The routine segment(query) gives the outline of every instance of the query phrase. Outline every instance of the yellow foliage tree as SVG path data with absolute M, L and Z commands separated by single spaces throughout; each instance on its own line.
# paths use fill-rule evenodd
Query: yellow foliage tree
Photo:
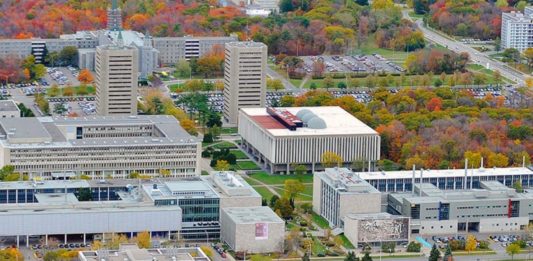
M 324 168 L 339 167 L 342 165 L 343 161 L 342 157 L 336 153 L 331 151 L 325 151 L 321 156 L 321 163 Z
M 490 153 L 488 157 L 488 164 L 487 162 L 488 167 L 507 167 L 509 163 L 509 158 L 503 154 L 499 153 Z
M 476 249 L 477 245 L 477 241 L 475 237 L 475 236 L 470 234 L 470 235 L 467 236 L 465 246 L 465 251 L 469 251 L 467 252 L 474 251 Z
M 481 153 L 479 152 L 469 151 L 465 151 L 464 156 L 465 159 L 468 159 L 468 167 L 474 166 L 475 168 L 480 167 L 481 161 Z
M 139 233 L 138 233 L 135 240 L 139 248 L 150 248 L 151 246 L 151 239 L 150 234 L 148 231 L 144 231 Z
M 214 168 L 215 170 L 220 171 L 226 171 L 230 169 L 230 164 L 225 160 L 217 160 L 216 164 Z

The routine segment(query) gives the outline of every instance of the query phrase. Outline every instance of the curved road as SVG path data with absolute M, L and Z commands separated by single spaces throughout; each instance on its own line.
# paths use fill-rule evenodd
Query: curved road
M 490 58 L 486 55 L 465 44 L 445 37 L 427 28 L 426 27 L 421 19 L 417 19 L 415 22 L 418 27 L 423 33 L 426 39 L 446 47 L 446 48 L 455 52 L 464 52 L 468 53 L 472 62 L 483 66 L 491 69 L 500 71 L 502 76 L 515 82 L 519 85 L 524 85 L 526 75 L 518 71 L 499 61 L 496 61 Z M 408 14 L 409 10 L 403 10 L 402 13 L 404 18 L 413 21 Z

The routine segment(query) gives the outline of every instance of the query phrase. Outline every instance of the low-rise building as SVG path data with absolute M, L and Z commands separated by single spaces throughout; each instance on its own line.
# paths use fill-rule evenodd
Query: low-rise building
M 240 176 L 231 171 L 212 171 L 208 177 L 202 177 L 216 192 L 220 198 L 220 209 L 231 207 L 248 207 L 261 206 L 262 202 L 262 196 L 258 193 Z
M 17 118 L 21 117 L 21 113 L 20 110 L 17 105 L 13 100 L 0 100 L 0 118 Z
M 395 242 L 396 244 L 409 242 L 410 236 L 409 217 L 393 215 L 386 213 L 373 213 L 371 214 L 348 214 L 343 218 L 344 226 L 344 234 L 354 246 L 358 246 L 364 244 L 374 245 L 386 242 Z
M 338 106 L 326 107 L 248 108 L 239 109 L 238 132 L 242 138 L 242 146 L 252 154 L 261 165 L 268 169 L 271 173 L 288 172 L 294 164 L 306 166 L 311 171 L 322 169 L 321 163 L 322 155 L 328 151 L 338 154 L 346 166 L 356 161 L 360 161 L 372 166 L 380 158 L 380 137 L 377 132 Z
M 285 229 L 285 222 L 275 213 L 269 207 L 263 206 L 255 207 L 240 207 L 226 208 L 222 210 L 221 221 L 222 230 L 221 233 L 221 240 L 225 242 L 236 252 L 263 253 L 282 252 L 284 247 Z
M 163 169 L 169 176 L 178 177 L 191 177 L 199 175 L 198 157 L 200 153 L 200 143 L 198 139 L 188 134 L 173 116 L 90 116 L 76 118 L 54 117 L 26 118 L 0 118 L 0 166 L 10 165 L 14 166 L 16 172 L 27 174 L 31 177 L 39 176 L 48 179 L 52 179 L 52 173 L 74 173 L 78 176 L 86 175 L 93 179 L 112 178 L 126 178 L 133 173 L 144 175 L 159 176 Z
M 425 183 L 415 185 L 415 190 L 410 193 L 392 193 L 388 195 L 388 209 L 390 213 L 403 215 L 411 218 L 411 232 L 427 235 L 440 234 L 454 234 L 460 231 L 470 232 L 475 231 L 481 233 L 504 233 L 521 230 L 527 227 L 532 212 L 533 196 L 529 193 L 518 193 L 512 188 L 507 187 L 497 181 L 480 181 L 481 189 L 446 191 L 441 190 L 432 184 Z
M 121 244 L 118 250 L 107 250 L 85 251 L 80 251 L 78 257 L 80 261 L 126 261 L 150 261 L 154 260 L 163 261 L 210 261 L 209 257 L 199 248 L 172 248 L 150 249 L 141 249 L 135 244 Z
M 381 213 L 381 193 L 368 183 L 360 178 L 353 172 L 346 168 L 326 168 L 324 172 L 315 172 L 313 176 L 313 210 L 327 220 L 332 227 L 337 227 L 342 228 L 346 226 L 343 223 L 343 218 L 349 214 Z

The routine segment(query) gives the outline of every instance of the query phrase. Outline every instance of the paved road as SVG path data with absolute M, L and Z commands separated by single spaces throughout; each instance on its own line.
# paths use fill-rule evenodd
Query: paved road
M 512 68 L 501 62 L 493 60 L 485 54 L 478 51 L 467 45 L 462 43 L 445 37 L 431 30 L 426 27 L 421 19 L 414 21 L 422 32 L 423 32 L 426 39 L 446 47 L 448 49 L 457 52 L 465 52 L 469 54 L 470 58 L 473 63 L 481 65 L 485 67 L 488 65 L 490 69 L 495 70 L 499 70 L 503 77 L 507 78 L 515 82 L 520 85 L 524 85 L 525 78 L 527 75 L 520 72 Z M 409 10 L 403 10 L 402 13 L 405 18 L 411 20 L 410 16 L 408 14 Z
M 267 76 L 273 79 L 280 79 L 286 90 L 293 91 L 298 91 L 302 90 L 298 87 L 294 86 L 291 82 L 274 70 L 272 70 L 267 64 L 267 70 L 266 72 Z
M 43 116 L 40 111 L 36 108 L 36 106 L 34 102 L 34 97 L 32 96 L 27 96 L 23 93 L 21 88 L 17 88 L 15 89 L 9 89 L 9 93 L 11 94 L 11 99 L 12 99 L 17 102 L 22 103 L 28 108 L 31 109 L 35 116 Z

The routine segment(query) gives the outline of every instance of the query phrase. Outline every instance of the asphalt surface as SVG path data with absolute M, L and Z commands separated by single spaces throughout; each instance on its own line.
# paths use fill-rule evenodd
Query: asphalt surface
M 524 84 L 526 75 L 516 70 L 501 62 L 494 60 L 490 58 L 485 54 L 478 51 L 467 45 L 457 41 L 449 39 L 427 28 L 424 24 L 422 20 L 418 19 L 419 20 L 414 21 L 418 27 L 423 33 L 426 39 L 430 41 L 444 46 L 448 49 L 457 52 L 465 52 L 469 54 L 472 63 L 478 64 L 488 68 L 492 70 L 499 70 L 502 76 L 511 80 L 515 82 L 520 85 Z M 412 20 L 408 14 L 409 10 L 402 10 L 403 17 L 412 21 Z

